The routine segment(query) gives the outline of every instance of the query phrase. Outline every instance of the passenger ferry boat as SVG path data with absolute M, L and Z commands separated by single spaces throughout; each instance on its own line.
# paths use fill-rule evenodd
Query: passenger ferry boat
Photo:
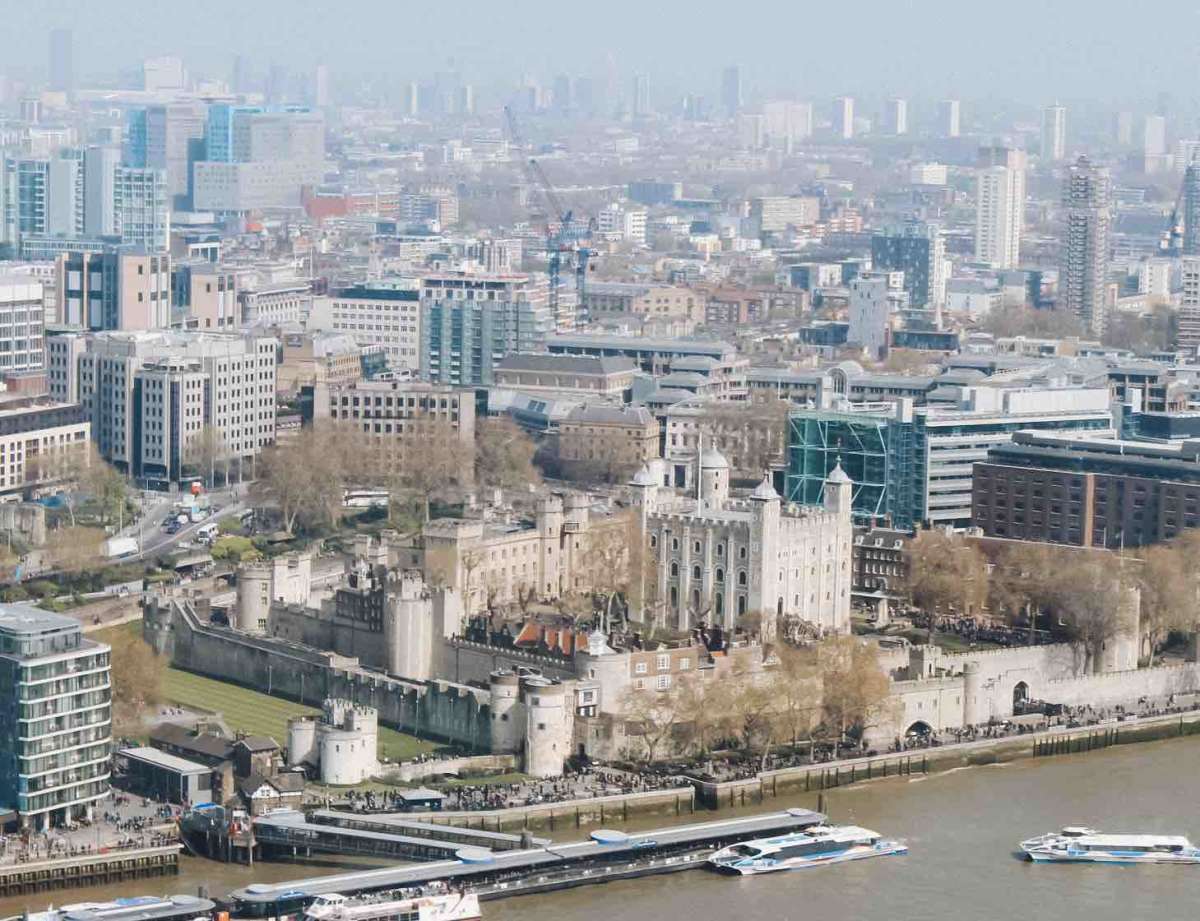
M 907 853 L 907 846 L 901 842 L 882 838 L 879 833 L 856 826 L 817 826 L 806 830 L 773 837 L 751 840 L 721 849 L 709 857 L 709 864 L 721 871 L 747 875 L 816 866 L 866 858 Z
M 479 921 L 481 914 L 478 897 L 473 893 L 452 892 L 441 886 L 439 889 L 414 890 L 400 890 L 349 897 L 339 894 L 320 895 L 304 910 L 304 921 Z
M 1072 826 L 1063 828 L 1060 832 L 1045 834 L 1022 842 L 1020 846 L 1027 858 L 1036 862 L 1078 862 L 1136 864 L 1147 863 L 1200 864 L 1200 851 L 1184 836 L 1120 834 L 1104 834 L 1086 827 Z

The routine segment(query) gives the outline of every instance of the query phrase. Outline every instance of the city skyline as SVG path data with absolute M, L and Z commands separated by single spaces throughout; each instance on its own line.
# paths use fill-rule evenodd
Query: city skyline
M 355 4 L 356 16 L 323 17 L 309 4 L 258 3 L 248 7 L 223 0 L 198 8 L 163 8 L 138 0 L 122 0 L 103 6 L 63 0 L 30 6 L 3 0 L 0 11 L 28 36 L 68 27 L 77 33 L 72 72 L 77 86 L 94 76 L 112 77 L 157 55 L 179 55 L 197 72 L 228 79 L 236 54 L 252 55 L 259 70 L 278 65 L 308 69 L 323 61 L 340 75 L 405 77 L 454 65 L 474 79 L 516 79 L 522 72 L 594 74 L 615 66 L 621 73 L 646 72 L 654 85 L 675 92 L 694 86 L 719 100 L 722 68 L 738 66 L 745 97 L 793 92 L 805 96 L 854 94 L 932 102 L 952 94 L 971 99 L 997 97 L 1028 104 L 1107 98 L 1122 106 L 1148 102 L 1167 89 L 1187 84 L 1189 58 L 1179 29 L 1149 34 L 1120 29 L 1117 19 L 1075 0 L 1049 8 L 1019 0 L 1006 16 L 982 23 L 943 0 L 922 3 L 922 16 L 912 16 L 912 4 L 867 3 L 848 58 L 842 41 L 811 40 L 795 54 L 795 30 L 824 39 L 844 28 L 838 9 L 763 7 L 761 16 L 696 17 L 692 8 L 674 1 L 648 9 L 623 0 L 588 18 L 586 30 L 542 0 L 522 4 L 519 11 L 471 1 L 449 13 L 426 7 L 401 9 L 381 4 Z M 23 80 L 47 80 L 46 40 L 25 42 L 7 51 L 6 74 Z M 979 56 L 976 32 L 982 27 L 995 47 L 1020 47 L 1020 55 Z M 1095 58 L 1137 59 L 1137 68 L 1095 68 Z M 897 47 L 909 49 L 900 82 L 891 63 Z M 530 21 L 539 22 L 537 45 L 527 45 Z M 242 28 L 230 36 L 224 26 L 235 15 Z M 1170 3 L 1183 18 L 1197 15 L 1180 3 Z M 442 39 L 432 45 L 418 37 L 431 31 Z

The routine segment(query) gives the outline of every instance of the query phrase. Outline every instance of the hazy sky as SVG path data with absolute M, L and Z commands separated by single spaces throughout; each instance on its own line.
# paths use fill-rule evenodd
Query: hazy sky
M 842 92 L 876 95 L 992 97 L 1042 102 L 1052 98 L 1101 97 L 1115 104 L 1150 99 L 1165 89 L 1191 109 L 1200 66 L 1200 3 L 1169 0 L 1139 6 L 1116 0 L 780 0 L 744 3 L 710 0 L 588 0 L 572 3 L 543 0 L 377 0 L 322 3 L 311 0 L 0 0 L 0 70 L 40 78 L 44 72 L 48 29 L 66 24 L 75 28 L 77 72 L 113 73 L 133 67 L 142 57 L 167 53 L 182 54 L 193 72 L 227 77 L 234 52 L 252 56 L 259 70 L 279 62 L 302 70 L 322 59 L 342 78 L 352 72 L 389 72 L 405 80 L 455 62 L 466 78 L 480 83 L 528 72 L 545 79 L 560 71 L 600 74 L 610 56 L 621 79 L 639 70 L 651 74 L 652 86 L 714 94 L 722 66 L 740 63 L 748 94 L 785 91 L 814 99 Z

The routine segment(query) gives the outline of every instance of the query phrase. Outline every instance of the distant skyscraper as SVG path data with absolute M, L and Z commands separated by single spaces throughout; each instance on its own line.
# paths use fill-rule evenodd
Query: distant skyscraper
M 418 83 L 414 81 L 408 84 L 405 91 L 404 108 L 405 114 L 411 117 L 415 117 L 419 115 L 420 111 L 420 91 Z
M 457 111 L 463 115 L 473 115 L 475 111 L 475 102 L 473 85 L 464 83 L 457 88 Z
M 115 194 L 115 175 L 120 162 L 120 150 L 114 147 L 92 146 L 84 151 L 84 185 L 85 195 L 84 218 L 84 233 L 89 236 L 113 235 L 117 232 L 114 206 Z
M 185 211 L 191 205 L 187 200 L 190 194 L 191 166 L 198 157 L 198 142 L 206 136 L 206 111 L 204 105 L 187 103 L 167 104 L 129 111 L 129 137 L 124 159 L 125 165 L 138 168 L 147 167 L 165 171 L 170 207 Z
M 1148 115 L 1145 119 L 1143 130 L 1142 149 L 1145 157 L 1156 157 L 1164 155 L 1167 149 L 1166 138 L 1167 129 L 1165 116 L 1159 115 Z
M 1115 119 L 1114 130 L 1115 140 L 1118 146 L 1126 148 L 1132 146 L 1133 138 L 1134 116 L 1132 112 L 1125 111 L 1117 113 Z
M 73 33 L 71 29 L 59 28 L 51 31 L 49 35 L 49 88 L 54 91 L 69 92 L 74 91 L 73 42 Z
M 1106 319 L 1106 286 L 1109 255 L 1111 182 L 1108 170 L 1093 165 L 1086 156 L 1081 156 L 1069 170 L 1063 185 L 1063 237 L 1060 243 L 1060 260 L 1058 308 L 1076 314 L 1089 332 L 1098 335 L 1104 331 Z
M 741 78 L 739 66 L 726 67 L 722 73 L 721 99 L 726 115 L 731 118 L 736 116 L 741 110 L 744 102 Z
M 230 90 L 235 94 L 243 94 L 249 91 L 249 79 L 248 68 L 246 60 L 242 55 L 235 55 L 233 65 Z
M 1066 157 L 1066 110 L 1063 106 L 1057 104 L 1046 107 L 1043 111 L 1041 135 L 1041 159 L 1048 162 L 1061 162 Z
M 908 131 L 907 110 L 907 100 L 900 98 L 889 99 L 886 106 L 885 130 L 887 134 L 899 136 L 905 135 Z
M 961 114 L 960 101 L 956 99 L 943 100 L 940 106 L 940 125 L 943 135 L 948 138 L 956 138 L 960 136 L 961 126 Z
M 845 96 L 835 99 L 832 112 L 832 118 L 833 132 L 835 137 L 847 140 L 853 138 L 854 134 L 855 101 L 853 97 Z
M 647 75 L 639 74 L 634 76 L 631 111 L 634 117 L 644 117 L 651 114 L 650 91 L 649 79 Z
M 330 102 L 329 73 L 328 65 L 318 64 L 314 71 L 312 100 L 315 107 L 322 108 L 328 106 Z
M 565 74 L 559 74 L 554 80 L 552 93 L 554 109 L 562 116 L 568 113 L 573 109 L 572 82 L 569 76 Z
M 1184 255 L 1193 256 L 1200 256 L 1200 163 L 1192 162 L 1186 167 L 1183 188 L 1183 218 L 1184 230 L 1182 249 Z
M 980 148 L 976 181 L 975 255 L 977 260 L 994 268 L 1007 269 L 1019 264 L 1025 190 L 1025 154 L 1021 151 L 1000 147 Z

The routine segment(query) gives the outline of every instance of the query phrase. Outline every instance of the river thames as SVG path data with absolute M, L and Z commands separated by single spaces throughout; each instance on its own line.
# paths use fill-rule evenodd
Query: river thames
M 961 769 L 942 774 L 865 783 L 827 793 L 826 808 L 834 822 L 860 824 L 909 843 L 909 855 L 747 878 L 729 877 L 697 871 L 485 903 L 486 921 L 590 921 L 602 915 L 606 921 L 757 918 L 785 921 L 892 918 L 901 921 L 1040 918 L 1121 921 L 1191 918 L 1200 904 L 1200 867 L 1033 865 L 1014 856 L 1017 841 L 1068 824 L 1087 824 L 1110 831 L 1180 833 L 1200 842 L 1200 739 L 1187 738 L 1105 749 L 1086 754 Z M 203 884 L 214 896 L 252 881 L 291 879 L 335 870 L 291 864 L 265 864 L 251 869 L 186 858 L 179 876 L 0 900 L 0 914 L 121 895 L 193 892 Z M 812 799 L 779 799 L 745 812 L 812 804 Z M 637 823 L 637 828 L 665 824 L 651 819 Z

